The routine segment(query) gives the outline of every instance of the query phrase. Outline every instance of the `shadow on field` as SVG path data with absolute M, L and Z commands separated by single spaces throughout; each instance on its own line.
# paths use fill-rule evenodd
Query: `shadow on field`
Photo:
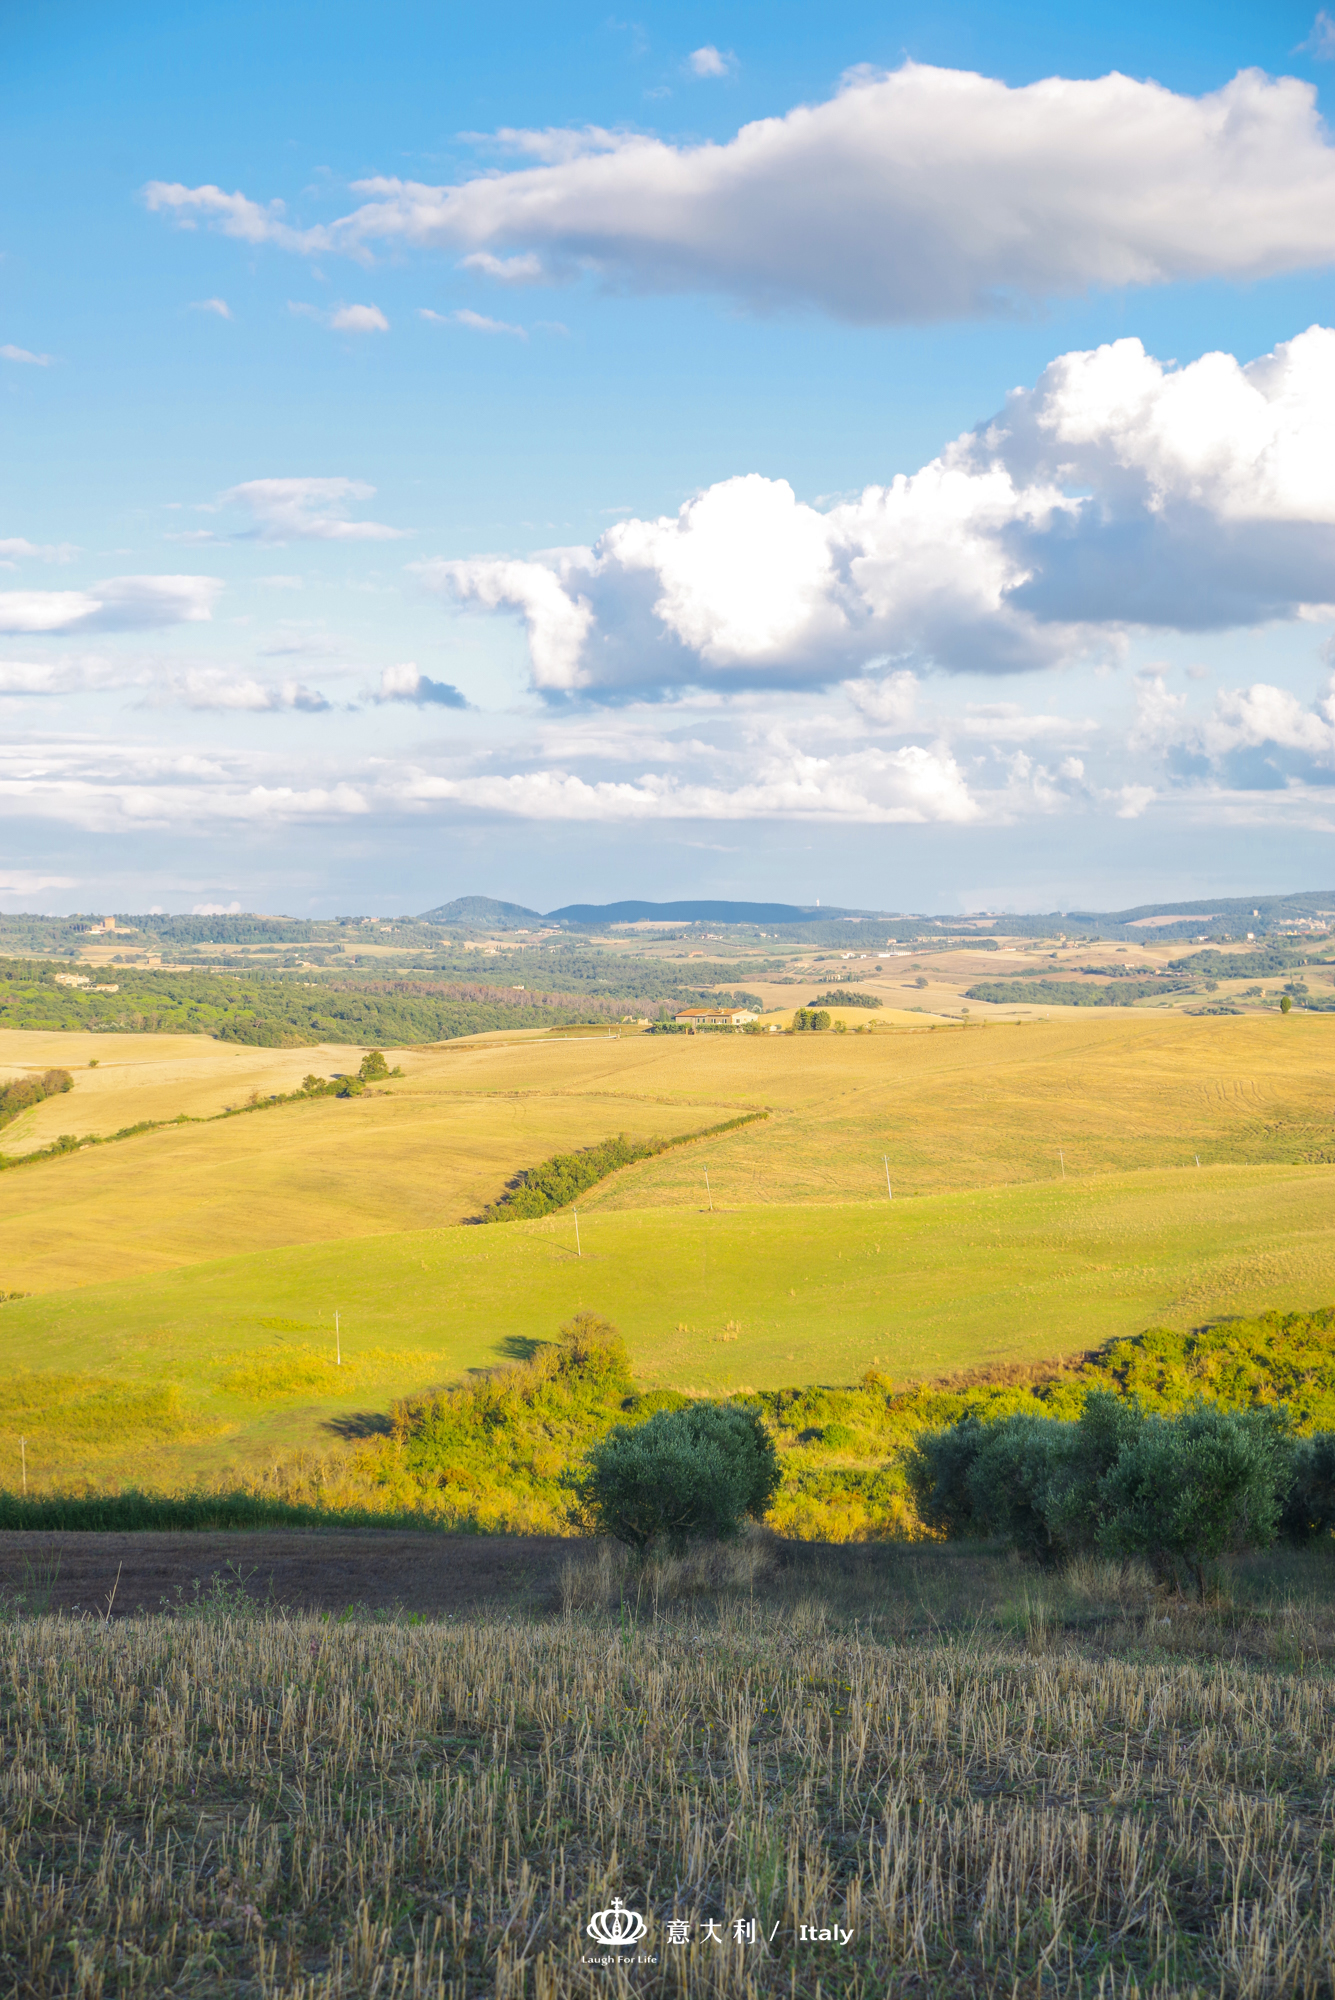
M 740 1541 L 640 1563 L 615 1545 L 556 1537 L 464 1536 L 421 1532 L 271 1529 L 185 1533 L 12 1532 L 0 1534 L 0 1611 L 12 1615 L 48 1611 L 115 1617 L 187 1608 L 212 1599 L 282 1611 L 436 1618 L 496 1612 L 542 1621 L 566 1617 L 638 1624 L 683 1618 L 703 1627 L 744 1605 L 767 1611 L 800 1634 L 857 1634 L 882 1643 L 1001 1641 L 1038 1655 L 1073 1645 L 1083 1652 L 1173 1654 L 1311 1667 L 1335 1660 L 1335 1544 L 1242 1559 L 1220 1568 L 1210 1600 L 1202 1606 L 1162 1589 L 1139 1564 L 1086 1560 L 1059 1574 L 1039 1571 L 1010 1553 L 986 1545 L 797 1542 L 756 1529 Z
M 378 1436 L 391 1436 L 393 1432 L 392 1420 L 386 1413 L 377 1411 L 361 1411 L 344 1414 L 327 1420 L 323 1427 L 333 1434 L 346 1441 L 356 1441 Z

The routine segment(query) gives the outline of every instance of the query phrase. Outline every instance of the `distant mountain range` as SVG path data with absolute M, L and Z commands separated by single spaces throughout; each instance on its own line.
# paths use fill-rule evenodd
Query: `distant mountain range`
M 1211 937 L 1264 933 L 1287 925 L 1335 919 L 1335 890 L 1219 899 L 1185 899 L 1106 912 L 1071 910 L 1034 914 L 930 915 L 848 909 L 836 906 L 696 900 L 663 903 L 629 900 L 602 905 L 572 903 L 544 914 L 515 904 L 482 897 L 461 897 L 423 914 L 419 920 L 451 929 L 514 930 L 549 924 L 592 929 L 642 922 L 789 927 L 868 921 L 891 924 L 906 934 L 925 938 L 972 934 L 984 937 L 991 928 L 1005 934 L 1047 935 L 1061 929 L 1070 934 L 1176 941 L 1201 933 Z
M 489 928 L 522 928 L 553 923 L 592 927 L 648 921 L 689 923 L 712 922 L 728 925 L 792 925 L 854 916 L 880 918 L 882 913 L 811 905 L 692 900 L 672 902 L 625 901 L 604 905 L 574 904 L 542 914 L 511 903 L 478 897 L 462 897 L 423 914 L 418 920 L 448 926 Z

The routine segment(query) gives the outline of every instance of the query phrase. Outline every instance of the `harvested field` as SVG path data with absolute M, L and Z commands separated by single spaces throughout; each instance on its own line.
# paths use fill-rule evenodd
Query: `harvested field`
M 459 1537 L 427 1532 L 262 1530 L 255 1532 L 109 1534 L 74 1532 L 0 1534 L 0 1598 L 50 1612 L 103 1614 L 113 1593 L 112 1617 L 154 1612 L 223 1589 L 231 1596 L 243 1594 L 254 1606 L 316 1613 L 399 1612 L 436 1618 L 489 1604 L 549 1604 L 556 1601 L 561 1567 L 573 1548 L 565 1537 Z
M 1143 1577 L 1110 1569 L 1045 1581 L 975 1550 L 809 1550 L 777 1574 L 763 1545 L 649 1577 L 637 1594 L 623 1564 L 589 1554 L 558 1582 L 565 1608 L 532 1617 L 518 1607 L 543 1567 L 504 1569 L 521 1545 L 495 1542 L 492 1570 L 511 1603 L 434 1622 L 266 1613 L 226 1579 L 162 1617 L 10 1617 L 0 1628 L 5 1747 L 0 1976 L 23 1996 L 147 1995 L 565 2000 L 566 1995 L 778 1996 L 1223 1994 L 1241 2000 L 1332 1992 L 1335 1720 L 1324 1666 L 1331 1633 L 1310 1611 L 1314 1590 L 1330 1598 L 1330 1553 L 1283 1573 L 1288 1607 L 1203 1613 L 1154 1596 Z M 618 1900 L 648 1926 L 634 1951 L 591 1942 L 586 1925 Z M 433 1537 L 369 1537 L 390 1572 Z M 310 1537 L 308 1563 L 338 1563 L 357 1537 Z M 197 1537 L 194 1567 L 247 1543 L 255 1537 Z M 1289 1659 L 1248 1655 L 1268 1618 Z M 456 1582 L 487 1567 L 461 1544 Z M 275 1566 L 294 1559 L 275 1535 Z

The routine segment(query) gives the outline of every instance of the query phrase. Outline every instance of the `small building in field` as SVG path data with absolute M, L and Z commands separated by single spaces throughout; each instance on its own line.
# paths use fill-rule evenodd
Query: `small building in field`
M 746 1025 L 757 1019 L 755 1012 L 746 1008 L 723 1007 L 692 1007 L 679 1012 L 675 1017 L 676 1024 L 690 1028 L 734 1028 Z

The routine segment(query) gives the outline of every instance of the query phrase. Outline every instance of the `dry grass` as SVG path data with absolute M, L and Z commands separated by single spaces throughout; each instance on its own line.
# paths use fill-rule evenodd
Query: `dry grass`
M 156 1620 L 30 1619 L 0 1631 L 6 1736 L 0 1970 L 22 1996 L 71 1995 L 439 1996 L 547 2000 L 597 1993 L 687 1996 L 1121 1994 L 1329 1995 L 1335 1959 L 1334 1713 L 1324 1677 L 1078 1648 L 1069 1638 L 942 1636 L 911 1644 L 847 1624 L 807 1575 L 784 1606 L 739 1596 L 743 1577 L 712 1598 L 565 1613 L 543 1622 L 498 1616 L 433 1626 L 258 1616 L 234 1588 Z M 583 1925 L 617 1895 L 652 1919 L 638 1966 L 606 1966 Z M 849 1931 L 845 1946 L 800 1941 L 799 1925 Z M 689 1944 L 668 1942 L 671 1917 L 691 1925 Z M 733 1942 L 734 1920 L 755 1921 L 755 1942 Z M 1079 1587 L 1107 1596 L 1114 1580 L 1088 1576 Z
M 588 1052 L 563 1046 L 532 1053 L 532 1044 L 509 1050 L 402 1054 L 405 1077 L 359 1098 L 291 1103 L 211 1124 L 174 1127 L 0 1176 L 0 1288 L 36 1292 L 125 1279 L 240 1253 L 455 1225 L 496 1198 L 517 1169 L 616 1133 L 673 1135 L 730 1115 L 705 1092 L 664 1103 L 637 1090 L 635 1078 L 588 1077 Z M 296 1089 L 306 1072 L 355 1071 L 361 1050 L 244 1051 L 235 1063 L 208 1053 L 227 1046 L 193 1038 L 0 1036 L 7 1047 L 29 1038 L 43 1050 L 69 1042 L 103 1044 L 98 1070 L 74 1066 L 74 1092 L 37 1107 L 4 1131 L 4 1150 L 20 1154 L 65 1133 L 107 1132 L 147 1117 L 206 1116 L 247 1102 L 257 1076 L 261 1092 Z M 105 1045 L 152 1042 L 146 1053 Z

